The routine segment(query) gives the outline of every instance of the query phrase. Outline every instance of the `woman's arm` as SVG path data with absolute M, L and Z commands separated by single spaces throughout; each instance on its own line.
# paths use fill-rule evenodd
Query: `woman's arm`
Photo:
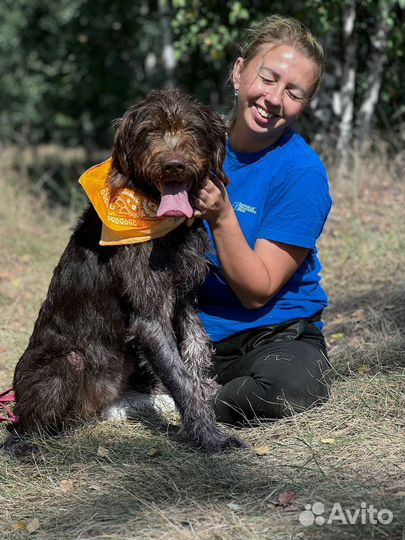
M 255 309 L 264 306 L 270 299 L 295 272 L 305 259 L 308 249 L 262 239 L 258 239 L 253 251 L 249 246 L 240 227 L 226 191 L 223 185 L 215 180 L 209 180 L 200 192 L 195 216 L 205 218 L 208 222 L 213 236 L 222 270 L 229 285 L 246 308 Z

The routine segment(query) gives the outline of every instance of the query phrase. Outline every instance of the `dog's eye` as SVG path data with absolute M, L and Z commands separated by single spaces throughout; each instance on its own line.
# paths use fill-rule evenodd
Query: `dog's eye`
M 148 143 L 154 140 L 163 138 L 162 137 L 162 135 L 159 129 L 152 129 L 145 130 L 144 137 L 146 142 Z

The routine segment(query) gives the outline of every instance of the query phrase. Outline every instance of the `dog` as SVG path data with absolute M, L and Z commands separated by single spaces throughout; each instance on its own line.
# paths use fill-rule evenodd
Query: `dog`
M 196 290 L 204 280 L 208 270 L 205 254 L 209 246 L 206 232 L 201 219 L 192 221 L 193 205 L 206 179 L 212 174 L 226 185 L 227 179 L 222 169 L 225 152 L 226 128 L 220 117 L 210 109 L 177 89 L 154 90 L 140 103 L 130 108 L 117 123 L 111 159 L 89 173 L 99 179 L 105 175 L 105 189 L 97 191 L 99 198 L 84 211 L 54 272 L 47 296 L 41 308 L 28 346 L 16 366 L 13 385 L 16 395 L 15 413 L 19 419 L 9 427 L 11 434 L 4 447 L 16 456 L 32 452 L 32 436 L 39 432 L 53 434 L 93 417 L 131 388 L 149 393 L 159 381 L 173 397 L 182 419 L 182 429 L 202 450 L 215 452 L 245 445 L 242 441 L 223 432 L 216 423 L 208 399 L 213 387 L 208 375 L 213 348 L 198 318 L 196 308 Z M 156 222 L 165 229 L 140 239 L 126 238 L 128 231 L 119 228 L 132 223 L 128 216 L 136 205 L 143 207 L 143 222 L 152 227 Z M 100 192 L 108 199 L 106 206 L 116 211 L 107 223 L 100 216 Z M 141 202 L 130 199 L 136 191 L 141 195 Z M 167 221 L 173 229 L 165 231 Z

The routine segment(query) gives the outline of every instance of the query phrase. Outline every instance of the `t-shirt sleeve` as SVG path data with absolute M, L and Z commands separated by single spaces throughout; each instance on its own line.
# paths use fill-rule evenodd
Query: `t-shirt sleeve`
M 311 167 L 287 172 L 283 182 L 274 189 L 269 189 L 264 207 L 263 217 L 259 227 L 257 237 L 305 248 L 313 249 L 317 239 L 321 233 L 332 204 L 326 170 L 320 167 Z

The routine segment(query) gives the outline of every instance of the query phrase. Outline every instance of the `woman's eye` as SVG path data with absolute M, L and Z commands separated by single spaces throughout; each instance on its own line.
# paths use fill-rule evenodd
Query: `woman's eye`
M 290 91 L 288 93 L 292 100 L 293 99 L 295 101 L 303 101 L 304 99 L 304 97 L 300 95 L 294 93 Z
M 271 84 L 275 82 L 274 80 L 263 77 L 261 77 L 262 81 L 266 84 Z

